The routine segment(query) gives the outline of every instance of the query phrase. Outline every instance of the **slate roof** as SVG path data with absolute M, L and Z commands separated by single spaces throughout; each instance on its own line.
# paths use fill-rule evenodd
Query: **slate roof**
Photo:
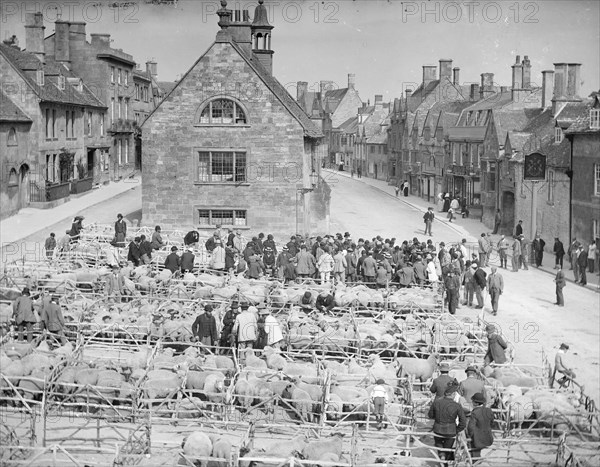
M 358 117 L 355 116 L 350 118 L 344 122 L 338 127 L 342 132 L 347 133 L 355 133 L 358 127 Z
M 0 88 L 0 121 L 5 122 L 32 122 L 32 120 L 10 99 Z
M 334 113 L 348 91 L 348 88 L 341 88 L 343 89 L 331 90 L 325 92 L 324 102 L 324 106 L 330 113 Z
M 67 83 L 64 90 L 60 90 L 58 86 L 49 79 L 44 79 L 44 86 L 39 86 L 35 80 L 29 76 L 28 71 L 43 69 L 45 75 L 54 76 L 61 74 L 67 78 L 79 78 L 62 64 L 55 61 L 47 56 L 46 63 L 42 65 L 35 55 L 4 44 L 0 44 L 0 52 L 6 59 L 15 68 L 41 101 L 48 102 L 62 103 L 83 106 L 106 108 L 106 105 L 97 98 L 85 84 L 81 93 L 74 87 Z
M 569 135 L 581 133 L 600 133 L 600 129 L 594 129 L 590 128 L 590 111 L 592 108 L 597 109 L 600 107 L 600 93 L 595 92 L 590 95 L 591 100 L 582 104 L 582 103 L 572 105 L 571 110 L 577 109 L 579 112 L 575 119 L 565 132 L 565 134 Z M 562 115 L 562 111 L 559 116 L 559 119 Z
M 281 83 L 267 71 L 254 54 L 247 55 L 241 47 L 236 44 L 230 36 L 225 40 L 226 35 L 222 34 L 220 42 L 226 42 L 230 44 L 247 63 L 275 96 L 279 99 L 282 104 L 288 111 L 298 122 L 302 127 L 306 136 L 313 138 L 321 138 L 324 136 L 322 132 L 313 122 L 297 101 L 293 98 Z M 175 84 L 165 97 L 165 100 L 180 83 L 184 81 L 187 76 L 196 65 L 216 43 L 216 40 L 207 50 L 204 54 L 200 56 L 180 81 Z M 148 118 L 160 107 L 160 103 L 152 112 Z M 218 32 L 223 33 L 223 31 Z
M 165 94 L 169 94 L 175 87 L 177 84 L 177 82 L 158 81 L 158 85 L 160 88 Z
M 134 68 L 133 73 L 134 78 L 137 77 L 150 81 L 152 80 L 152 78 L 150 74 L 148 72 L 135 69 Z

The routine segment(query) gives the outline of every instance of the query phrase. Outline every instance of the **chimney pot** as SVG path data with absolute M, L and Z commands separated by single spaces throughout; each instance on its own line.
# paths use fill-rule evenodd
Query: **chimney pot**
M 449 80 L 453 79 L 452 78 L 452 60 L 450 59 L 440 59 L 439 62 L 439 74 L 440 80 L 446 78 Z
M 383 100 L 383 95 L 375 95 L 375 97 L 374 101 L 375 105 L 380 104 L 382 104 Z
M 297 84 L 297 100 L 302 106 L 302 102 L 307 91 L 308 86 L 308 82 L 304 82 L 298 81 Z M 304 109 L 307 110 L 309 109 Z
M 348 74 L 348 88 L 350 89 L 354 89 L 355 87 L 355 74 Z
M 551 106 L 551 103 L 553 91 L 553 84 L 554 70 L 543 70 L 542 73 L 542 108 L 545 108 Z
M 453 84 L 458 85 L 459 85 L 459 75 L 460 69 L 459 67 L 455 67 L 453 70 Z
M 43 24 L 43 15 L 40 11 L 36 13 L 27 13 L 26 16 L 25 30 L 26 34 L 26 51 L 33 54 L 43 63 L 45 62 L 45 56 L 44 33 L 45 28 Z
M 321 95 L 324 99 L 326 92 L 332 90 L 333 88 L 333 82 L 331 81 L 320 81 L 320 89 Z
M 581 64 L 577 63 L 569 63 L 567 73 L 568 71 L 567 84 L 567 96 L 570 98 L 575 98 L 579 97 L 580 89 L 581 75 L 580 77 Z
M 433 65 L 425 65 L 421 68 L 423 68 L 423 87 L 427 86 L 432 81 L 436 80 L 436 71 L 437 67 Z
M 479 84 L 471 84 L 470 93 L 470 99 L 473 100 L 478 100 L 480 96 L 480 89 Z
M 516 55 L 516 59 L 515 63 L 518 64 L 522 63 L 521 62 L 520 57 L 520 55 Z

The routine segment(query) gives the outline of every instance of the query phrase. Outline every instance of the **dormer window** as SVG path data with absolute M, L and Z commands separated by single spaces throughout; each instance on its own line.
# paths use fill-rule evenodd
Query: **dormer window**
M 40 70 L 37 70 L 37 84 L 40 86 L 44 86 L 45 82 L 44 72 L 42 69 L 38 69 Z
M 596 130 L 600 129 L 600 109 L 590 109 L 590 129 L 592 129 Z
M 58 86 L 60 90 L 65 90 L 65 78 L 63 75 L 59 75 L 58 78 Z
M 555 143 L 558 144 L 562 142 L 563 140 L 563 132 L 561 128 L 562 127 L 556 126 L 555 129 Z

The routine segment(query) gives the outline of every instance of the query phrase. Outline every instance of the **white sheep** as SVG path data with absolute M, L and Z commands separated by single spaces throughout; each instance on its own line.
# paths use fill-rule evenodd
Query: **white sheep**
M 396 363 L 399 369 L 398 374 L 402 376 L 410 375 L 422 382 L 425 382 L 432 378 L 433 374 L 437 367 L 437 358 L 435 354 L 431 354 L 427 359 L 423 359 L 406 357 L 400 357 L 396 359 Z
M 302 454 L 305 459 L 312 460 L 323 460 L 324 455 L 332 454 L 337 455 L 337 461 L 342 454 L 343 444 L 343 439 L 344 435 L 340 433 L 334 433 L 329 439 L 312 441 L 307 444 L 302 451 Z
M 212 455 L 213 446 L 212 442 L 208 435 L 202 432 L 193 432 L 184 439 L 182 445 L 183 453 L 186 457 L 193 458 L 205 458 L 205 460 L 200 460 L 195 463 L 200 467 L 208 467 L 208 458 Z M 180 460 L 181 465 L 185 465 L 185 460 L 182 464 Z

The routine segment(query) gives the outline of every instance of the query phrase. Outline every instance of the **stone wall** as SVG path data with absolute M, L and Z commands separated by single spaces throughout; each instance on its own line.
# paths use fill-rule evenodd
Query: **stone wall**
M 143 147 L 142 199 L 143 221 L 145 225 L 159 224 L 164 227 L 185 229 L 199 226 L 198 209 L 233 209 L 247 211 L 247 229 L 287 236 L 295 230 L 296 212 L 303 211 L 296 190 L 308 181 L 310 154 L 305 154 L 304 130 L 228 41 L 214 44 L 183 78 L 174 90 L 143 125 Z M 247 174 L 246 181 L 241 183 L 197 183 L 197 152 L 217 149 L 246 152 Z M 202 108 L 215 96 L 230 97 L 242 107 L 246 114 L 247 125 L 201 125 L 197 123 Z M 211 230 L 215 227 L 211 225 L 204 228 Z
M 598 149 L 600 141 L 600 133 L 593 134 L 579 134 L 573 135 L 573 156 L 572 160 L 573 180 L 571 233 L 572 238 L 576 238 L 588 244 L 592 240 L 593 232 L 593 220 L 600 222 L 600 196 L 594 194 L 594 164 L 600 164 L 600 159 L 598 155 Z

